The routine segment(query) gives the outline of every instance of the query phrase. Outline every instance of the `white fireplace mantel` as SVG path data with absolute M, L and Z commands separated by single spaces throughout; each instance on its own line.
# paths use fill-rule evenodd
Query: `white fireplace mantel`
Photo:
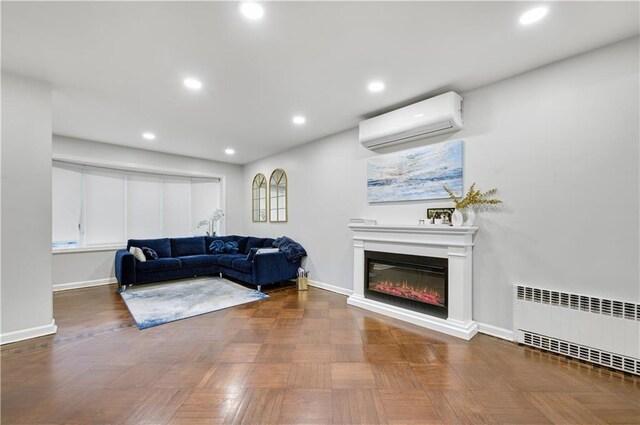
M 472 320 L 472 263 L 473 239 L 479 227 L 473 226 L 458 227 L 431 225 L 406 225 L 350 224 L 350 228 L 353 232 L 354 260 L 354 291 L 348 300 L 348 304 L 402 320 L 467 340 L 471 339 L 478 331 L 478 324 Z M 448 258 L 448 318 L 444 319 L 369 299 L 364 296 L 365 251 L 372 251 L 442 258 Z

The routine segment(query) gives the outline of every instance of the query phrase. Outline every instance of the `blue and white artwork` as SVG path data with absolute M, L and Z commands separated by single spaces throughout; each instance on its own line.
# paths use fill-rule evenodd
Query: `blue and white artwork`
M 370 203 L 385 202 L 425 200 L 448 198 L 448 193 L 443 189 L 444 184 L 458 196 L 462 196 L 463 184 L 463 140 L 457 140 L 384 155 L 368 159 L 367 192 Z

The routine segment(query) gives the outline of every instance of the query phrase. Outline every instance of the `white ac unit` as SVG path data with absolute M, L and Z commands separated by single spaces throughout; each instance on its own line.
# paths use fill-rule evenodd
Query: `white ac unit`
M 396 110 L 361 122 L 359 126 L 359 139 L 363 146 L 369 149 L 374 150 L 389 146 L 459 130 L 463 127 L 462 104 L 462 97 L 453 91 L 446 93 Z

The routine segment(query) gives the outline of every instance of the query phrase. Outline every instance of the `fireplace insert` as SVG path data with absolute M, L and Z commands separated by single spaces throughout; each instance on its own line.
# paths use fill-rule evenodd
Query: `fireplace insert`
M 448 259 L 442 258 L 428 257 L 371 251 L 365 251 L 365 297 L 371 299 L 400 307 L 446 319 L 448 315 Z

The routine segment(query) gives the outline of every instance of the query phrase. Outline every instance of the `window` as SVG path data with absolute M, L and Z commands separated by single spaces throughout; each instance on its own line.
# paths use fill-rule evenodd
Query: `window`
M 162 176 L 139 174 L 131 174 L 127 176 L 127 230 L 128 238 L 157 238 L 163 236 L 162 227 L 162 211 L 159 207 L 162 203 Z
M 81 231 L 80 224 L 82 220 L 82 186 L 83 182 L 81 170 L 73 168 L 54 167 L 52 173 L 52 191 L 53 195 L 52 206 L 52 211 L 53 231 L 52 240 L 60 246 L 75 246 L 79 244 L 81 239 L 80 234 Z
M 124 174 L 95 170 L 85 170 L 84 177 L 85 223 L 84 227 L 85 235 L 85 245 L 101 245 L 118 244 L 125 240 L 125 217 L 124 210 L 125 178 Z
M 174 237 L 205 234 L 214 230 L 220 233 L 219 222 L 210 221 L 214 211 L 220 207 L 221 192 L 219 179 L 181 177 L 124 171 L 54 162 L 52 190 L 53 202 L 52 215 L 53 224 L 52 244 L 53 248 L 74 247 L 93 247 L 107 245 L 124 245 L 128 238 L 141 238 Z M 208 221 L 206 226 L 201 225 L 204 221 Z

